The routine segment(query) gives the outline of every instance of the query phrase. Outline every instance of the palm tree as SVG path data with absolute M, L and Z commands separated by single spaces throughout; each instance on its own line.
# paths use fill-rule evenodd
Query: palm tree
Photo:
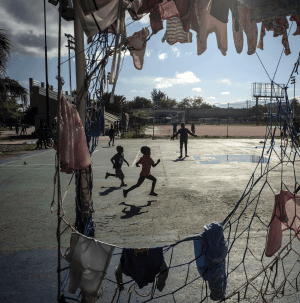
M 8 36 L 2 28 L 0 28 L 0 95 L 1 101 L 5 101 L 8 95 L 12 97 L 20 98 L 23 104 L 23 105 L 27 106 L 28 99 L 27 96 L 27 89 L 20 85 L 18 81 L 11 79 L 8 77 L 3 78 L 6 74 L 7 63 L 11 53 L 11 44 L 10 40 Z

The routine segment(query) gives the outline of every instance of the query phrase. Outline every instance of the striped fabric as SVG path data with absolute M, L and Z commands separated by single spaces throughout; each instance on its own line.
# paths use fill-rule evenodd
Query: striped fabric
M 172 45 L 178 42 L 183 43 L 191 43 L 192 41 L 192 33 L 184 31 L 182 23 L 179 17 L 172 17 L 168 19 L 167 18 L 167 23 L 166 30 L 165 34 L 162 40 L 162 42 L 166 42 L 170 45 Z

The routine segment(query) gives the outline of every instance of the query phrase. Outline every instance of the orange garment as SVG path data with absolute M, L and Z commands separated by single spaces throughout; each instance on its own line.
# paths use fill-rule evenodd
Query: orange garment
M 276 194 L 275 197 L 273 213 L 268 235 L 265 254 L 268 258 L 272 256 L 280 249 L 282 242 L 282 232 L 286 230 L 291 229 L 297 234 L 298 233 L 297 237 L 300 242 L 300 195 L 294 195 L 287 191 L 281 190 L 280 194 Z
M 140 176 L 144 176 L 145 177 L 151 175 L 151 167 L 154 162 L 151 156 L 149 155 L 143 155 L 139 160 L 137 163 L 142 165 L 142 170 L 140 174 Z

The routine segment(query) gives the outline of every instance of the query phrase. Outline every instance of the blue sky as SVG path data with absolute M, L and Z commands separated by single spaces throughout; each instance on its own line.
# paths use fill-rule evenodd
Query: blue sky
M 234 44 L 232 32 L 231 15 L 227 27 L 228 45 L 227 55 L 223 56 L 217 46 L 215 33 L 209 35 L 207 43 L 207 50 L 201 56 L 197 56 L 196 33 L 192 31 L 193 37 L 193 43 L 170 45 L 160 42 L 166 30 L 162 30 L 148 40 L 143 69 L 139 71 L 134 67 L 132 57 L 126 54 L 116 89 L 116 94 L 125 96 L 130 101 L 136 96 L 150 98 L 151 91 L 155 88 L 162 89 L 169 97 L 181 101 L 184 97 L 199 95 L 203 97 L 206 102 L 227 108 L 227 103 L 234 107 L 246 107 L 245 100 L 253 100 L 251 94 L 251 82 L 270 82 L 256 54 L 249 56 L 247 52 L 247 39 L 244 34 L 244 47 L 241 54 L 237 54 Z M 15 0 L 13 4 L 9 1 L 5 1 L 0 12 L 0 26 L 7 30 L 12 42 L 14 52 L 9 62 L 7 72 L 8 76 L 28 87 L 28 79 L 31 77 L 40 82 L 45 82 L 43 2 L 31 0 L 24 2 L 20 0 Z M 57 73 L 58 8 L 46 2 L 47 10 L 48 68 L 49 72 L 49 84 L 57 88 L 57 81 L 55 77 Z M 275 70 L 283 49 L 280 37 L 273 38 L 273 32 L 267 32 L 264 41 L 264 50 L 256 49 L 258 54 L 271 78 L 273 78 Z M 289 39 L 291 54 L 287 56 L 283 54 L 275 79 L 276 83 L 286 83 L 298 57 L 300 49 L 300 36 L 292 36 L 296 29 L 296 22 L 289 22 L 292 27 Z M 68 59 L 64 33 L 74 34 L 72 22 L 62 21 L 62 62 Z M 127 27 L 127 35 L 129 36 L 149 25 L 149 19 L 146 15 L 141 21 L 135 22 Z M 68 61 L 61 66 L 61 73 L 65 80 L 64 90 L 69 90 L 69 70 Z M 75 62 L 72 58 L 72 87 L 76 88 Z M 296 76 L 296 97 L 300 97 L 300 77 Z M 293 87 L 288 89 L 289 97 L 293 97 Z M 106 69 L 110 72 L 110 61 Z M 261 25 L 258 23 L 259 35 Z M 126 23 L 131 23 L 130 18 Z M 254 106 L 254 101 L 250 104 Z

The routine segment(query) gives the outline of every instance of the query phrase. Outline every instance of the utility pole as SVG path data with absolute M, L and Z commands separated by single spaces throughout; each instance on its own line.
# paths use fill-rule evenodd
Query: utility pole
M 228 137 L 228 130 L 229 116 L 229 104 L 228 102 L 227 116 L 227 139 Z
M 292 76 L 291 79 L 291 84 L 294 84 L 294 97 L 293 102 L 294 100 L 293 105 L 293 121 L 295 118 L 296 107 L 295 92 L 295 82 L 296 84 L 295 80 L 295 76 Z
M 109 82 L 110 76 L 110 72 L 108 72 L 107 75 L 107 93 L 109 93 Z
M 46 108 L 47 122 L 47 126 L 49 130 L 50 128 L 50 121 L 49 104 L 49 92 L 48 75 L 48 70 L 47 53 L 47 39 L 46 22 L 46 7 L 45 0 L 44 1 L 44 23 L 45 41 L 45 63 L 46 81 Z
M 258 97 L 256 97 L 256 120 L 258 126 Z
M 75 40 L 73 36 L 69 34 L 66 34 L 65 32 L 65 37 L 67 37 L 68 41 L 68 45 L 65 46 L 68 47 L 69 64 L 69 73 L 70 89 L 70 94 L 72 94 L 72 90 L 71 73 L 71 64 L 70 53 L 70 49 L 76 50 L 75 49 L 75 45 L 74 47 L 75 41 Z

